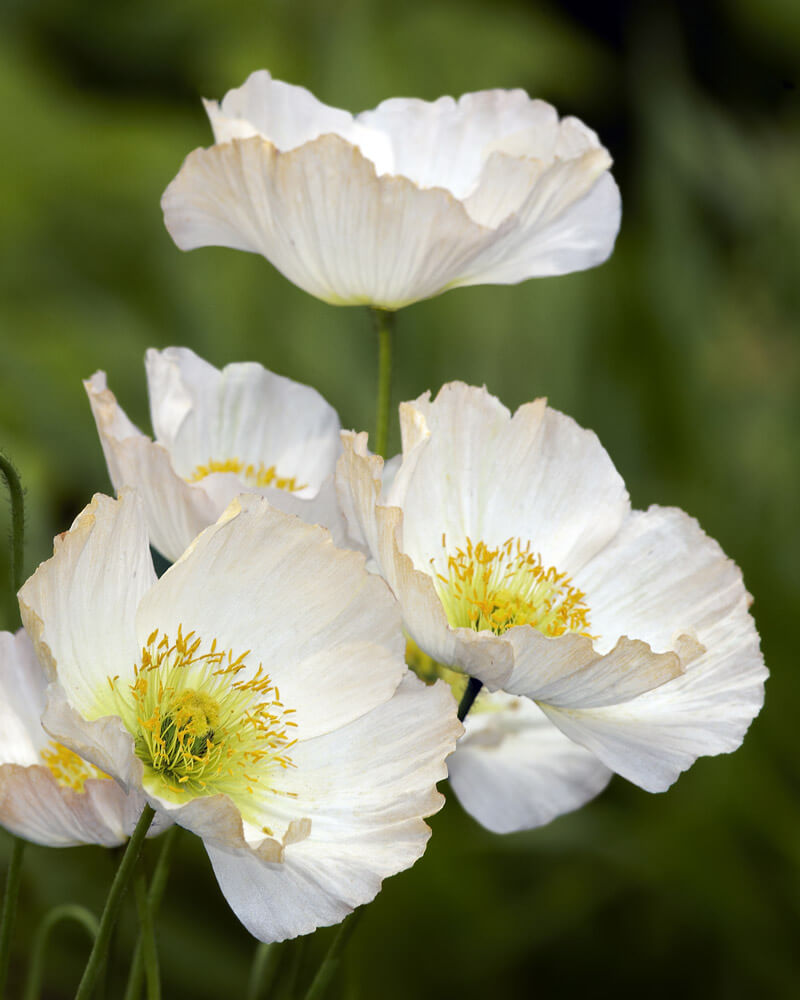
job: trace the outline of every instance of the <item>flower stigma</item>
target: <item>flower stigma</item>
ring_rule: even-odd
[[[442,541],[446,562],[440,570],[434,557],[430,560],[434,585],[450,625],[501,634],[513,626],[530,625],[551,638],[570,632],[590,636],[589,609],[584,602],[585,594],[573,585],[567,574],[543,565],[539,554],[531,551],[531,544],[511,537],[494,549],[482,541],[475,543],[468,537],[465,546],[447,554],[446,535],[442,534]]]
[[[53,775],[60,786],[70,788],[79,793],[83,793],[86,780],[110,780],[109,776],[90,763],[84,760],[74,752],[56,741],[51,740],[47,746],[41,750],[40,755],[44,763]]]
[[[142,650],[140,663],[134,667],[134,683],[121,685],[118,677],[108,678],[122,720],[134,738],[134,751],[145,766],[145,777],[158,779],[160,793],[182,802],[195,797],[224,793],[240,801],[253,794],[253,786],[267,781],[274,768],[293,766],[289,752],[296,741],[291,736],[293,710],[284,707],[277,689],[260,663],[255,673],[247,664],[248,651],[236,657],[230,650],[218,649],[214,639],[204,652],[201,638],[179,626],[175,642],[155,629]]]
[[[279,475],[275,465],[265,466],[263,462],[257,464],[245,462],[236,458],[221,460],[209,459],[207,463],[198,465],[187,480],[192,483],[198,482],[214,473],[234,473],[244,480],[250,487],[271,487],[293,492],[298,492],[307,488],[307,484],[297,482],[296,477],[285,477]]]

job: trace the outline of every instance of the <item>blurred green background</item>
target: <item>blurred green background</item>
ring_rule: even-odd
[[[459,290],[408,309],[400,315],[395,399],[405,399],[455,378],[486,385],[512,407],[541,394],[598,433],[627,482],[635,505],[675,504],[694,514],[744,570],[771,675],[765,709],[735,756],[700,760],[667,795],[651,796],[618,779],[598,801],[544,829],[501,838],[483,831],[449,798],[424,859],[385,886],[352,941],[344,980],[348,998],[591,996],[795,997],[800,979],[800,771],[797,744],[800,680],[795,649],[800,581],[798,433],[800,429],[800,7],[795,0],[721,0],[704,3],[525,3],[520,0],[411,0],[392,6],[376,0],[119,0],[3,0],[0,16],[0,444],[17,462],[28,491],[28,572],[51,553],[51,540],[108,480],[80,379],[101,367],[132,419],[149,429],[142,360],[146,346],[188,345],[217,365],[248,358],[317,387],[338,409],[345,427],[372,424],[376,349],[366,312],[328,307],[292,287],[259,257],[216,248],[180,254],[163,228],[158,199],[189,150],[212,141],[198,97],[220,97],[258,67],[308,87],[324,101],[357,111],[392,95],[435,96],[490,87],[523,87],[594,126],[614,156],[624,206],[622,231],[612,260],[595,271],[515,286]],[[199,842],[183,833],[159,926],[165,998],[240,996],[255,945],[224,905]],[[21,990],[21,954],[45,909],[67,899],[100,907],[114,859],[98,849],[28,850],[9,997]],[[62,929],[51,947],[46,997],[71,997],[86,951],[78,930]],[[133,914],[127,911],[116,941],[108,996],[118,997],[133,937]],[[1,626],[17,627],[3,546]],[[315,940],[302,960],[309,970],[325,941]]]

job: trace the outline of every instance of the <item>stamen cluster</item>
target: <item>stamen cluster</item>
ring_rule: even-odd
[[[61,786],[70,788],[77,792],[83,792],[85,783],[89,779],[108,779],[108,776],[93,765],[84,760],[72,751],[58,742],[51,740],[47,747],[43,748],[40,752],[41,758]]]
[[[306,488],[307,484],[298,483],[295,477],[285,477],[279,475],[275,465],[265,466],[263,462],[257,464],[248,463],[236,458],[221,460],[209,459],[207,463],[198,465],[189,478],[189,482],[198,482],[212,473],[234,473],[244,480],[252,487],[272,487],[293,492],[297,492]]]
[[[295,710],[283,707],[279,693],[261,664],[253,674],[246,662],[249,650],[236,657],[231,651],[219,650],[215,639],[204,653],[201,638],[179,626],[175,642],[155,629],[142,649],[141,662],[134,668],[135,682],[120,689],[117,676],[108,681],[118,701],[119,713],[135,740],[135,752],[150,773],[158,775],[169,793],[182,799],[224,793],[236,798],[253,791],[253,785],[265,780],[273,766],[292,767],[289,751],[295,742],[288,731],[297,725],[289,718]]]
[[[438,571],[436,559],[431,559],[434,584],[451,626],[472,628],[477,631],[489,630],[498,636],[513,626],[530,625],[552,638],[571,631],[587,635],[590,627],[584,593],[574,586],[566,573],[560,573],[553,567],[544,567],[539,554],[531,551],[531,544],[511,537],[494,549],[482,541],[475,543],[467,537],[465,548],[456,548],[454,553],[447,555],[443,571]],[[446,536],[442,535],[442,548],[446,551]]]

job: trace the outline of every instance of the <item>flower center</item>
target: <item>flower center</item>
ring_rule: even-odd
[[[530,543],[511,538],[496,548],[491,548],[482,541],[475,544],[467,537],[465,548],[456,548],[454,553],[447,554],[446,537],[442,535],[443,560],[430,559],[434,585],[451,626],[472,628],[477,631],[490,630],[498,636],[513,626],[530,625],[548,636],[558,636],[570,631],[589,635],[589,610],[584,602],[585,594],[573,586],[569,577],[552,567],[544,567],[539,555],[531,550]]]
[[[203,653],[202,640],[191,631],[185,635],[180,625],[174,642],[157,630],[148,637],[132,685],[120,686],[117,678],[108,678],[122,719],[134,738],[135,751],[149,775],[160,780],[163,790],[181,801],[200,796],[224,793],[236,799],[253,792],[253,785],[267,781],[272,768],[293,766],[288,751],[295,744],[288,731],[297,725],[290,718],[294,711],[283,706],[276,688],[260,664],[255,673],[246,666],[247,652],[235,657],[231,651],[218,650],[215,639]]]
[[[272,487],[292,492],[296,492],[306,488],[308,484],[298,483],[295,477],[284,477],[279,475],[275,465],[267,467],[261,462],[257,465],[245,462],[236,458],[221,460],[209,459],[207,464],[198,465],[188,478],[188,482],[198,482],[212,473],[234,473],[244,480],[250,487]]]
[[[61,744],[51,740],[47,747],[41,750],[40,756],[61,787],[68,787],[77,792],[83,792],[85,782],[90,779],[101,779],[110,780],[109,776]]]

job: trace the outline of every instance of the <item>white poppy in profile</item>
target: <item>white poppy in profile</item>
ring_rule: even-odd
[[[428,394],[401,406],[402,464],[382,494],[381,460],[366,453],[366,435],[343,434],[345,446],[337,474],[341,504],[401,603],[406,629],[418,646],[436,661],[476,676],[491,692],[466,719],[466,733],[450,766],[452,785],[467,809],[492,830],[503,831],[538,825],[584,802],[602,788],[613,770],[649,791],[664,791],[697,757],[735,750],[762,704],[765,669],[740,570],[687,514],[671,507],[632,511],[624,484],[595,435],[540,400],[521,406],[513,416],[487,391],[452,382],[431,402]]]
[[[552,106],[521,91],[490,90],[427,101],[396,97],[356,116],[321,103],[308,90],[272,79],[267,71],[258,71],[218,102],[205,102],[216,144],[191,153],[161,199],[167,228],[181,250],[217,245],[261,254],[298,287],[334,305],[369,304],[389,311],[454,287],[486,283],[511,284],[533,277],[558,275],[595,266],[610,256],[620,221],[620,194],[609,172],[612,160],[594,132],[574,117],[560,118]]]
[[[135,826],[145,801],[141,793],[126,794],[116,782],[51,737],[42,727],[41,717],[45,707],[48,682],[27,633],[21,629],[15,634],[0,631],[0,823],[17,836],[44,846],[61,847],[94,844],[110,847],[124,843]],[[155,835],[162,823],[150,829]]]
[[[273,506],[329,528],[338,544],[345,544],[345,527],[336,500],[334,481],[335,463],[341,450],[338,414],[315,389],[273,373],[255,363],[235,363],[218,370],[185,347],[147,351],[145,361],[154,441],[142,434],[128,418],[107,386],[105,373],[97,372],[85,383],[112,482],[117,492],[127,486],[138,488],[144,499],[152,545],[169,560],[174,562],[202,529],[215,522],[235,496],[249,491],[266,497]]]
[[[157,580],[151,563],[143,505],[136,493],[124,490],[118,502],[97,495],[19,593],[22,615],[35,646],[61,685],[51,687],[43,722],[55,738],[115,778],[125,789],[143,790],[152,808],[202,837],[224,896],[248,930],[263,941],[283,940],[335,922],[378,893],[382,879],[408,867],[423,854],[430,831],[423,819],[443,804],[435,783],[446,775],[445,759],[461,732],[449,688],[426,686],[406,670],[398,607],[382,579],[365,571],[363,554],[335,549],[327,532],[274,509],[259,496],[243,495]]]

